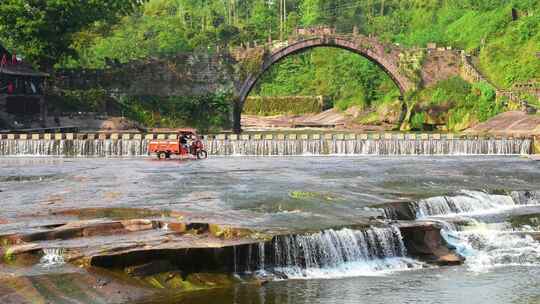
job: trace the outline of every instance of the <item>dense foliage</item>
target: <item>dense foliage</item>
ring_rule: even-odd
[[[12,47],[22,54],[26,59],[39,65],[45,69],[51,68],[59,59],[79,51],[73,40],[75,34],[99,21],[106,23],[114,22],[119,15],[132,13],[143,1],[137,0],[96,0],[90,1],[68,0],[2,0],[0,7],[0,40]]]
[[[225,94],[218,93],[194,97],[183,97],[175,96],[166,98],[151,96],[127,97],[123,98],[122,103],[126,110],[126,115],[132,119],[138,121],[147,126],[170,128],[182,126],[191,126],[196,128],[201,132],[208,132],[216,128],[220,129],[230,125],[229,102],[230,97]]]
[[[440,82],[435,86],[422,91],[415,95],[409,100],[410,106],[413,110],[410,122],[410,127],[415,130],[423,130],[433,125],[445,124],[446,130],[459,131],[466,129],[476,123],[485,121],[493,116],[502,112],[504,108],[501,100],[496,100],[495,91],[492,86],[484,82],[475,83],[471,85],[459,77],[455,77]]]
[[[540,3],[535,0],[453,0],[373,0],[369,1],[351,0],[326,1],[320,0],[287,0],[285,23],[280,27],[280,8],[277,1],[251,0],[150,0],[139,12],[123,18],[116,24],[97,23],[73,35],[73,47],[78,50],[78,57],[64,56],[68,64],[98,67],[105,65],[107,58],[117,59],[121,62],[152,56],[165,56],[198,48],[213,51],[218,46],[254,41],[265,41],[270,37],[277,39],[288,34],[296,27],[322,24],[334,26],[341,32],[350,32],[355,25],[366,34],[374,34],[386,40],[408,46],[425,46],[428,41],[460,48],[479,56],[481,69],[496,86],[509,87],[514,83],[540,77],[540,63],[536,54],[540,49]],[[332,59],[342,64],[331,70],[332,74],[341,73],[345,62],[357,61],[349,70],[357,66],[362,59],[339,55],[341,59]],[[314,69],[328,70],[328,67],[319,67],[321,63],[303,59],[300,63],[306,69],[315,64]],[[330,50],[319,58],[329,58],[339,54]],[[290,63],[284,62],[281,70],[288,75]],[[512,8],[516,12],[518,19],[512,22]],[[285,87],[280,94],[291,90]]]

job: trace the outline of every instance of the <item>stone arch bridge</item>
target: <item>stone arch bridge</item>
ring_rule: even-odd
[[[407,57],[402,49],[395,45],[382,43],[376,38],[359,35],[338,35],[334,33],[321,35],[305,36],[298,36],[284,43],[278,43],[276,48],[272,48],[268,45],[241,50],[235,54],[239,63],[244,64],[255,57],[259,57],[259,63],[255,62],[256,69],[243,71],[237,81],[236,87],[237,97],[234,114],[234,130],[240,130],[241,113],[247,98],[257,82],[270,67],[287,57],[317,47],[333,47],[347,50],[365,57],[377,65],[389,75],[399,89],[402,95],[406,92],[415,89],[419,80],[414,78],[415,71],[410,70],[410,65],[415,65],[415,61],[421,62],[421,55],[417,54]]]
[[[234,91],[233,114],[233,127],[235,131],[241,131],[241,114],[246,99],[258,81],[269,68],[287,57],[317,47],[334,47],[350,51],[368,59],[377,65],[391,77],[402,94],[422,86],[428,86],[439,81],[462,73],[462,55],[457,51],[437,47],[408,49],[394,44],[384,43],[375,37],[370,37],[358,34],[338,34],[332,29],[324,28],[318,31],[310,31],[306,34],[299,31],[286,42],[278,42],[211,53],[197,53],[179,54],[175,58],[163,59],[152,59],[124,64],[117,64],[103,70],[66,70],[58,71],[54,78],[54,87],[66,89],[83,89],[100,88],[117,95],[122,94],[134,96],[194,96],[211,93],[221,90]]]

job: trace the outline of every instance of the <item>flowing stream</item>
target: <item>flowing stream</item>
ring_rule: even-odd
[[[0,236],[39,231],[40,227],[55,227],[59,222],[74,219],[71,215],[66,218],[56,216],[60,211],[87,208],[104,208],[103,213],[80,214],[82,220],[109,218],[133,219],[141,216],[138,210],[166,210],[185,214],[193,222],[205,222],[280,232],[271,239],[250,245],[239,245],[230,252],[230,272],[242,279],[247,275],[270,281],[262,286],[246,284],[166,298],[150,297],[140,303],[341,303],[469,303],[471,298],[476,303],[533,303],[540,299],[540,243],[538,239],[540,228],[540,163],[513,156],[362,156],[340,157],[216,157],[203,161],[159,161],[153,158],[135,157],[114,158],[16,157],[0,157],[0,195],[2,199]],[[395,220],[419,223],[427,221],[440,223],[445,241],[466,258],[463,266],[439,267],[414,259],[404,243],[404,232]],[[40,252],[36,268],[15,269],[0,263],[0,278],[16,276],[34,283],[34,274],[51,278],[46,284],[54,284],[58,274],[71,278],[68,273],[85,271],[66,263],[70,247],[79,245],[79,238],[64,242],[55,239],[42,241],[51,247]],[[121,240],[114,236],[87,240],[93,246]],[[127,151],[117,143],[98,151]],[[162,227],[155,233],[174,233],[174,226]],[[67,297],[78,297],[67,289],[55,289]],[[95,303],[108,302],[102,298]]]

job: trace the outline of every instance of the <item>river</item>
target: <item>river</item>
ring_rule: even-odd
[[[389,156],[213,157],[206,161],[158,160],[143,158],[112,158],[6,157],[0,159],[0,195],[2,199],[0,214],[0,235],[28,232],[39,226],[53,225],[63,219],[56,214],[66,210],[97,208],[125,210],[125,216],[133,209],[179,211],[193,221],[203,221],[253,229],[292,232],[320,230],[324,232],[293,238],[290,242],[303,242],[296,252],[289,248],[290,255],[305,254],[305,246],[330,248],[336,245],[326,239],[344,240],[366,238],[365,243],[374,242],[385,251],[367,259],[344,244],[336,247],[337,259],[314,259],[311,265],[298,266],[286,261],[280,263],[279,272],[287,276],[272,279],[261,287],[240,283],[230,287],[187,293],[167,292],[141,297],[135,303],[452,303],[540,303],[540,243],[528,235],[514,235],[521,232],[533,233],[538,231],[540,209],[537,201],[517,202],[516,197],[524,191],[540,191],[540,163],[515,156],[470,156]],[[367,223],[371,219],[381,217],[383,206],[394,202],[415,203],[417,221],[426,218],[447,223],[446,238],[467,259],[463,265],[450,267],[435,266],[411,259],[399,249],[400,240],[389,241],[390,254],[382,242],[388,232],[375,228],[361,235],[357,232],[335,228]],[[80,272],[68,265],[43,269],[0,266],[0,278],[11,275],[26,277]],[[442,208],[439,203],[422,203],[423,199],[443,197],[446,205]],[[274,271],[264,267],[258,269],[260,275]],[[521,216],[518,222],[512,215]]]

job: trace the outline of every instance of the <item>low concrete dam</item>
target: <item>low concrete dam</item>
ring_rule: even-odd
[[[219,156],[271,156],[348,155],[526,155],[534,153],[533,138],[480,137],[449,134],[408,134],[392,133],[380,134],[287,134],[215,135],[203,137],[203,142],[210,155]],[[148,143],[155,139],[164,139],[177,140],[175,134],[79,134],[69,133],[65,134],[16,134],[0,135],[0,156],[59,156],[82,157],[127,157],[148,156]]]

